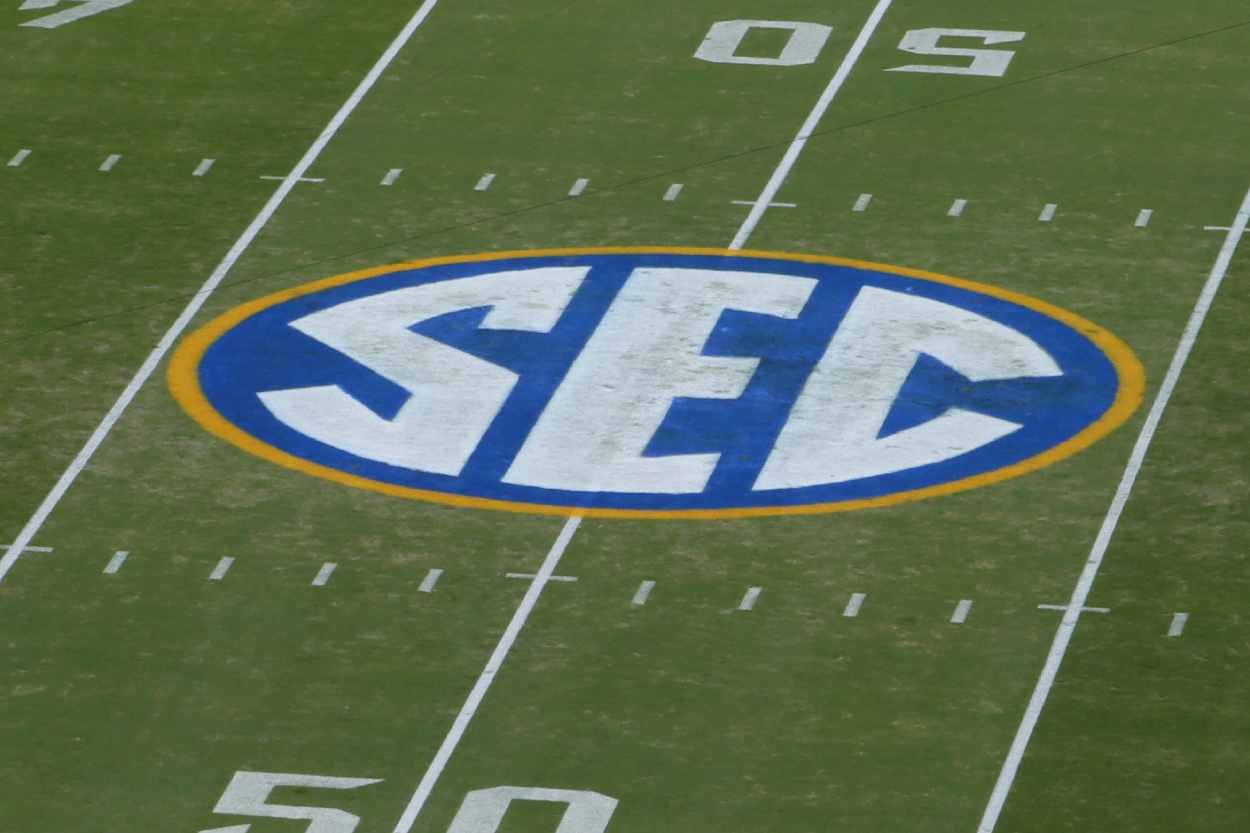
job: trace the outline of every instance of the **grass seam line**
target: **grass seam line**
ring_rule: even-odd
[[[1185,327],[1166,374],[1134,445],[1125,469],[1055,635],[1046,660],[983,814],[977,833],[993,833],[1032,735],[1058,673],[1059,669],[1096,577],[1159,424],[1233,257],[1250,220],[1250,190],[1247,191]]]
[[[339,109],[205,282],[190,300],[153,349],[89,438],[21,531],[13,545],[0,561],[0,583],[4,580],[23,550],[38,532],[143,386],[207,300],[217,288],[309,168],[440,0],[425,0],[413,16]]]

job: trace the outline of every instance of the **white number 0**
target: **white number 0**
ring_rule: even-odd
[[[1015,42],[1025,39],[1025,32],[944,28],[928,28],[907,31],[897,49],[918,55],[960,57],[972,57],[972,63],[967,66],[913,64],[890,68],[885,71],[1000,77],[1004,75],[1016,52],[1008,50],[999,50],[941,47],[937,45],[939,40],[944,37],[977,38],[987,45]]]

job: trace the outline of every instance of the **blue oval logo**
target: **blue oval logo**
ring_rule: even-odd
[[[1122,423],[1140,402],[1144,383],[1141,366],[1123,342],[1089,322],[1041,301],[968,281],[878,264],[775,253],[680,249],[594,249],[511,253],[426,260],[340,276],[259,299],[221,316],[182,344],[170,367],[171,386],[182,406],[209,430],[258,455],[309,473],[378,491],[463,505],[560,514],[659,517],[721,517],[833,511],[894,503],[983,485],[1039,468],[1077,452]]]

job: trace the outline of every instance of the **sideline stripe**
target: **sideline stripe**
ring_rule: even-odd
[[[847,78],[893,0],[879,0],[876,6],[831,80],[802,126],[729,247],[732,251],[742,249],[774,199],[816,128]]]
[[[418,592],[428,593],[432,593],[437,582],[444,571],[438,568],[431,568],[418,588]]]
[[[109,575],[116,574],[120,569],[129,555],[129,551],[117,551],[102,572]]]
[[[0,561],[0,583],[5,578],[25,546],[29,544],[143,386],[179,337],[292,190],[396,56],[435,7],[440,0],[426,0],[337,112],[223,259],[157,344],[87,441],[19,534],[14,545]]]
[[[1123,510],[1129,498],[1151,442],[1238,245],[1250,221],[1250,191],[1248,189],[1183,332],[1167,372],[1132,450],[1129,460],[1055,636],[1045,663],[989,800],[977,833],[992,833],[1010,791],[1020,764],[1044,706]]]
[[[1188,614],[1183,612],[1174,614],[1167,636],[1170,637],[1177,637],[1181,636],[1188,619]]]
[[[24,161],[32,152],[30,149],[22,149],[17,152],[6,165],[10,167],[19,167]]]
[[[574,516],[567,520],[491,656],[456,718],[447,736],[438,750],[395,828],[393,833],[409,833],[418,815],[496,676],[544,588],[552,576],[570,541],[580,525],[581,518]]]

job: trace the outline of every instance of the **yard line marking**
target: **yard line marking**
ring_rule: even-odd
[[[862,212],[866,210],[874,195],[865,193],[860,195],[853,207],[852,210],[858,212]]]
[[[235,560],[233,557],[223,556],[218,563],[208,578],[211,580],[222,580],[231,567]]]
[[[431,568],[418,588],[418,592],[428,593],[432,593],[437,582],[444,571],[438,568]]]
[[[209,171],[216,161],[215,159],[204,158],[192,173],[193,176],[202,177]]]
[[[568,193],[568,196],[577,196],[581,195],[589,183],[589,179],[580,178],[582,179],[577,179],[575,183]]]
[[[866,594],[860,593],[853,593],[842,615],[845,617],[856,617],[866,597]]]
[[[960,217],[968,203],[968,199],[956,199],[947,213],[947,216],[954,217]]]
[[[796,208],[798,204],[790,203],[773,202],[767,207],[773,207]],[[743,205],[754,206],[757,201],[734,200],[731,204],[738,205]]]
[[[548,577],[548,581],[573,582],[579,581],[577,577],[552,575]],[[510,573],[506,573],[506,578],[511,578],[528,579],[532,580],[537,578],[537,574]]]
[[[107,172],[112,170],[112,169],[122,157],[120,154],[111,154],[106,159],[98,168],[99,171]]]
[[[380,184],[384,186],[390,186],[396,181],[402,172],[402,169],[395,168],[389,170],[382,180]]]
[[[393,833],[409,833],[415,821],[512,647],[544,588],[552,576],[582,519],[572,515],[567,520],[492,654],[429,766],[395,828]]]
[[[7,164],[10,167],[19,167],[24,161],[32,152],[30,149],[22,149],[17,152],[10,160]]]
[[[489,188],[496,176],[494,173],[488,173],[481,177],[481,178],[475,186],[474,190],[480,191],[484,191]]]
[[[34,537],[120,418],[141,388],[155,371],[174,343],[286,198],[299,180],[308,170],[357,106],[440,0],[425,0],[403,29],[332,118],[303,156],[238,239],[154,348],[100,423],[18,535],[16,550],[11,549],[0,561],[0,583],[4,580],[22,550]]]
[[[1036,609],[1064,611],[1069,611],[1069,605],[1038,604]],[[1081,608],[1082,612],[1110,613],[1112,611],[1108,608],[1098,607],[1090,607],[1086,606]]]
[[[1146,227],[1151,219],[1153,212],[1151,209],[1142,209],[1139,213],[1134,224],[1135,227]]]
[[[657,583],[652,580],[643,580],[633,598],[631,603],[638,606],[645,605],[650,594]]]
[[[29,545],[22,548],[26,552],[34,552],[49,553],[53,552],[53,548],[48,547],[30,546]],[[11,550],[13,545],[0,545],[0,549]]]
[[[746,592],[739,606],[738,610],[748,611],[752,610],[759,596],[762,591],[762,587],[750,587]]]
[[[1230,231],[1232,227],[1210,226],[1204,226],[1204,230],[1211,231]]]
[[[1117,489],[1073,592],[1070,602],[1057,630],[1045,663],[989,800],[977,833],[992,833],[1014,781],[1015,776],[1055,679],[1073,633],[1154,435],[1187,360],[1250,219],[1250,189],[1243,200],[1186,325],[1167,372],[1136,441]]]
[[[116,574],[120,569],[129,555],[129,551],[117,551],[102,572],[109,575]]]
[[[960,624],[965,623],[973,604],[973,600],[961,600],[958,604],[950,620],[951,623]]]
[[[681,184],[672,184],[666,192],[663,198],[664,201],[675,201],[685,185]]]
[[[275,181],[281,181],[285,182],[289,179],[289,175],[285,176],[262,175],[258,177],[260,180]],[[322,178],[316,178],[300,177],[294,181],[298,182],[323,183],[326,179]]]
[[[324,586],[328,583],[329,579],[337,566],[337,563],[331,562],[325,562],[320,569],[312,581],[310,586]]]
[[[1182,635],[1185,626],[1188,618],[1188,613],[1176,613],[1173,617],[1170,627],[1167,633],[1167,637],[1178,637]]]
[[[776,196],[797,161],[809,139],[843,85],[893,0],[879,0],[876,6],[845,57],[795,137],[728,248],[732,250],[742,249]]]
[[[1053,218],[1058,206],[1057,204],[1046,204],[1038,218],[1039,222],[1050,222]]]

